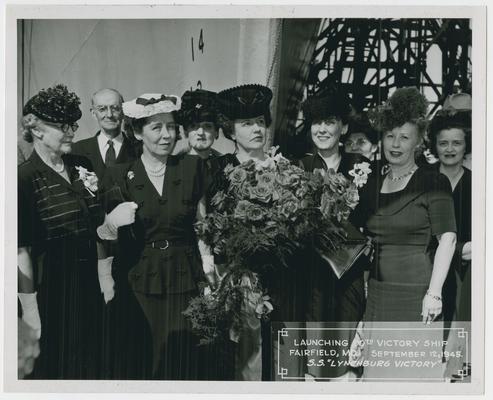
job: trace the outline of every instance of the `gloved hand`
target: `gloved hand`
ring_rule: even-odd
[[[115,294],[114,287],[115,284],[113,279],[111,273],[112,262],[114,257],[109,257],[107,258],[98,260],[98,275],[101,293],[103,293],[104,299],[106,304],[113,299]]]
[[[18,293],[18,298],[21,304],[22,312],[22,320],[27,324],[35,331],[36,337],[38,340],[41,336],[41,323],[37,301],[36,297],[37,293]]]
[[[40,355],[39,341],[34,330],[26,323],[20,319],[18,321],[18,378],[21,379],[30,374],[33,370],[35,359]]]
[[[100,238],[104,240],[117,240],[117,231],[119,227],[129,225],[135,222],[135,212],[138,207],[135,202],[123,202],[117,206],[108,214],[106,214],[104,223],[97,228],[97,233]]]
[[[217,283],[215,267],[214,260],[214,256],[212,255],[203,255],[202,258],[203,270],[210,287],[213,289],[215,289]]]

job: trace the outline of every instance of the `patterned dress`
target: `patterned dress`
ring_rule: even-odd
[[[40,379],[99,379],[102,353],[101,342],[101,306],[103,301],[98,282],[96,240],[95,227],[102,222],[102,212],[97,196],[90,195],[79,178],[75,166],[81,166],[92,172],[89,160],[84,157],[67,154],[63,158],[71,183],[67,181],[42,161],[34,150],[29,159],[18,167],[18,247],[30,247],[42,327],[40,343],[40,355],[36,362],[32,377]]]

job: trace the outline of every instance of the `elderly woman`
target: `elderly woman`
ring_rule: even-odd
[[[457,228],[457,243],[451,267],[444,286],[443,295],[444,299],[443,312],[445,321],[471,321],[471,212],[472,176],[471,171],[463,167],[464,156],[471,152],[471,99],[468,94],[460,93],[448,97],[442,109],[434,116],[429,129],[430,149],[433,155],[439,159],[438,170],[447,177],[452,187]],[[455,369],[454,373],[462,367],[455,359],[453,365],[459,365]]]
[[[396,90],[384,106],[379,107],[373,114],[375,122],[383,133],[382,139],[385,156],[388,161],[388,173],[380,180],[378,194],[360,201],[369,206],[370,214],[366,227],[375,244],[374,264],[371,270],[365,319],[366,334],[370,340],[382,338],[417,339],[418,347],[404,348],[413,351],[428,350],[424,346],[425,339],[442,340],[441,325],[436,321],[442,313],[442,289],[455,250],[456,232],[453,201],[448,179],[436,171],[416,166],[415,158],[421,148],[426,127],[427,100],[414,88],[402,88]],[[436,358],[435,368],[364,368],[364,378],[401,377],[426,377],[441,376],[441,358]],[[399,332],[370,329],[382,327],[380,321],[415,323],[423,322],[422,329]],[[439,243],[433,259],[432,243],[435,237]],[[417,324],[404,326],[411,329]],[[431,323],[433,329],[425,329]]]
[[[199,202],[203,195],[205,182],[203,161],[198,157],[186,155],[172,155],[178,134],[178,126],[175,119],[181,103],[178,97],[159,94],[145,94],[123,104],[124,114],[131,118],[135,137],[143,142],[143,154],[138,160],[109,169],[103,183],[105,209],[108,213],[105,224],[97,229],[102,239],[114,239],[116,232],[120,249],[115,257],[115,266],[127,272],[131,289],[135,295],[146,318],[152,334],[153,352],[152,374],[154,379],[187,380],[199,379],[201,370],[206,367],[200,363],[198,341],[191,331],[191,326],[182,313],[187,307],[190,300],[198,294],[198,283],[203,276],[193,225],[199,213]],[[114,206],[124,201],[136,203],[135,221],[117,231],[108,218],[112,216]]]
[[[211,147],[218,136],[218,118],[217,114],[218,110],[217,97],[217,93],[200,89],[193,91],[187,91],[181,96],[182,105],[178,115],[179,121],[182,126],[190,148],[188,154],[196,155],[206,160],[222,155]]]
[[[40,335],[40,355],[35,365],[33,377],[43,379],[95,379],[100,377],[99,362],[102,352],[100,344],[102,300],[97,277],[98,271],[95,227],[100,223],[101,209],[97,201],[97,180],[88,159],[70,154],[75,131],[81,115],[79,97],[61,84],[41,91],[24,105],[22,122],[24,139],[33,143],[34,150],[30,158],[18,167],[18,295],[22,308],[22,319]]]

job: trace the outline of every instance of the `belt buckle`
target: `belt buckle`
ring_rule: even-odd
[[[168,240],[164,240],[165,244],[166,243],[165,247],[158,246],[157,248],[160,250],[166,250],[169,246],[169,242]],[[156,246],[152,246],[155,248],[156,248]],[[157,242],[152,243],[154,244]]]

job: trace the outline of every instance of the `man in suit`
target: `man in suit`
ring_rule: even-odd
[[[106,168],[118,163],[123,163],[135,160],[138,156],[138,146],[130,139],[123,134],[121,128],[124,115],[122,109],[123,96],[115,89],[105,88],[99,90],[93,94],[91,102],[91,112],[98,124],[100,129],[95,136],[76,142],[73,146],[73,153],[83,155],[89,158],[93,166],[98,179],[102,179]]]
[[[142,336],[140,328],[145,323],[144,316],[141,316],[142,324],[132,327],[127,320],[127,316],[135,310],[140,311],[139,306],[129,289],[125,271],[121,272],[118,265],[113,265],[113,256],[98,261],[98,274],[102,293],[107,304],[104,308],[104,325],[103,338],[106,350],[102,356],[103,379],[145,379],[147,372],[146,367],[134,361],[142,359],[145,364],[145,357],[137,353],[141,352],[141,348],[133,345],[137,337]],[[116,89],[104,88],[94,93],[91,100],[91,112],[100,127],[95,136],[76,142],[72,148],[73,153],[85,156],[90,159],[97,177],[101,182],[107,168],[117,164],[134,161],[140,154],[140,146],[122,133],[122,123],[125,116],[122,109],[123,97]],[[111,254],[115,254],[117,247],[111,243],[108,248]]]

